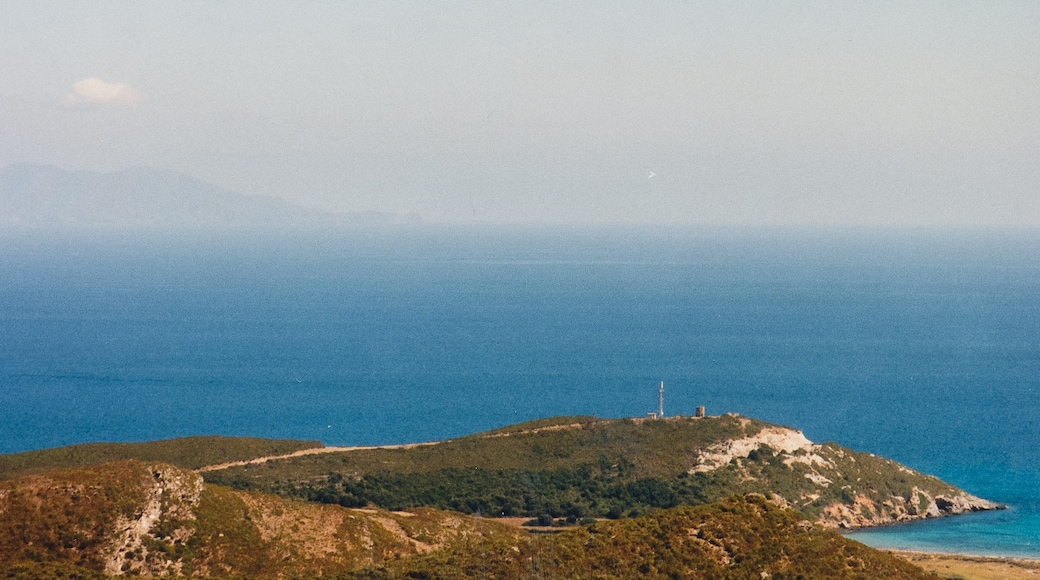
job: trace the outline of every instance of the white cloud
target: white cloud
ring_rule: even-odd
[[[67,106],[86,104],[112,105],[119,106],[132,106],[144,102],[147,98],[146,94],[128,85],[121,83],[110,83],[94,77],[90,77],[76,82],[73,86],[73,92],[66,96],[64,102]]]

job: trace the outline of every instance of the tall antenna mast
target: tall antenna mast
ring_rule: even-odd
[[[664,417],[663,405],[664,383],[665,382],[661,381],[659,387],[659,403],[657,415],[658,419],[663,419]]]

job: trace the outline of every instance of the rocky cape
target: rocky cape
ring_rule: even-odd
[[[690,473],[705,473],[732,466],[746,479],[755,479],[753,455],[772,454],[771,459],[793,470],[796,464],[802,466],[802,477],[823,489],[839,486],[842,498],[823,506],[817,521],[827,527],[849,529],[886,525],[979,511],[1006,509],[1004,505],[980,498],[888,459],[849,450],[833,444],[814,444],[799,431],[784,427],[768,427],[751,436],[719,442],[701,453]],[[803,489],[796,497],[787,498],[778,494],[772,495],[787,505],[802,506],[819,498],[821,493]],[[897,492],[884,495],[878,488],[886,476],[894,476],[896,484],[902,483]]]
[[[263,465],[241,464],[206,471],[206,480],[242,489],[256,489],[281,495],[349,506],[375,505],[393,510],[422,506],[488,515],[568,518],[636,516],[650,509],[708,503],[735,494],[757,493],[772,498],[829,528],[852,529],[1005,508],[896,462],[829,443],[815,444],[797,430],[734,415],[701,418],[676,417],[663,420],[568,417],[541,420],[434,444],[388,448],[355,448],[264,460]]]
[[[0,456],[0,575],[11,578],[101,578],[121,575],[266,578],[319,577],[366,579],[412,578],[643,577],[733,578],[764,577],[845,578],[927,578],[921,569],[841,536],[835,529],[882,525],[1002,507],[892,461],[829,443],[815,444],[797,430],[734,415],[700,418],[676,417],[663,420],[562,417],[524,423],[448,441],[377,447],[324,448],[320,443],[217,437],[196,437],[137,444],[90,444]],[[541,531],[516,525],[526,516],[536,516]]]

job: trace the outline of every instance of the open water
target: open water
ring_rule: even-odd
[[[499,229],[416,227],[378,231],[287,233],[100,234],[11,231],[0,233],[0,453],[93,441],[140,441],[201,433],[321,440],[334,445],[410,442],[447,438],[539,417],[557,415],[639,416],[656,408],[656,382],[666,382],[666,413],[691,414],[701,404],[712,414],[735,412],[802,429],[809,438],[885,455],[1011,507],[1009,511],[950,518],[855,535],[873,545],[1040,557],[1040,233],[1027,231],[853,231],[504,228]]]

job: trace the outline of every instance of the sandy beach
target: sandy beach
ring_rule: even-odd
[[[1035,580],[1040,578],[1040,559],[1005,557],[996,557],[910,551],[889,550],[890,553],[907,560],[929,572],[934,572],[939,578],[973,580],[1019,580],[1026,579]]]

